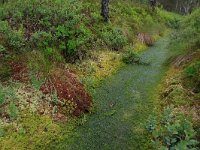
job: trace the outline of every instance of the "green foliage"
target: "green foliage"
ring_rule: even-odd
[[[168,26],[174,29],[178,29],[180,25],[180,19],[175,18],[170,20],[169,20],[167,24],[168,24]]]
[[[12,30],[12,28],[10,27],[8,22],[6,21],[1,21],[0,19],[0,34],[2,39],[0,43],[2,45],[1,48],[1,50],[3,45],[4,49],[7,48],[17,50],[21,49],[24,44],[24,40],[21,32],[20,31]]]
[[[146,7],[137,6],[130,1],[113,1],[111,7],[111,19],[108,25],[101,21],[101,17],[99,11],[99,1],[94,0],[90,1],[66,0],[67,1],[56,0],[52,1],[46,0],[11,0],[5,4],[0,6],[0,26],[0,45],[2,45],[2,51],[9,51],[22,52],[22,50],[26,50],[26,55],[29,61],[28,69],[34,72],[44,73],[48,75],[49,71],[54,64],[54,63],[60,65],[58,59],[56,58],[58,53],[61,53],[66,60],[71,62],[81,56],[85,56],[90,49],[95,50],[101,46],[106,44],[109,49],[119,50],[123,49],[128,42],[132,43],[135,39],[135,35],[143,31],[144,25],[149,27],[147,27],[146,31],[151,31],[150,26],[157,24],[158,19],[156,15],[152,15]],[[3,149],[11,149],[15,146],[15,149],[41,149],[55,149],[60,141],[64,141],[62,146],[56,149],[67,149],[68,136],[71,129],[65,128],[64,130],[50,118],[44,115],[39,117],[37,114],[30,114],[17,109],[19,103],[11,100],[8,108],[9,114],[13,120],[16,119],[17,127],[12,125],[6,129],[6,138],[0,141],[0,147]],[[71,114],[74,110],[75,104],[67,100],[62,106],[63,110],[66,115]],[[43,82],[34,76],[31,76],[31,82],[37,91]],[[92,78],[86,76],[85,80],[93,91],[98,81]],[[136,62],[138,57],[136,54],[127,54],[127,61]],[[109,71],[116,67],[111,68],[107,67],[106,65],[98,66],[99,70],[103,70],[104,73],[111,74]],[[142,143],[148,143],[144,140],[139,127],[139,129],[134,138],[143,140]],[[54,104],[60,103],[59,102],[56,94],[51,97]],[[115,109],[107,114],[114,117],[118,114]],[[108,60],[114,62],[110,64],[116,65],[115,58],[109,59]],[[85,115],[81,121],[83,125],[87,120]],[[135,125],[139,125],[140,120],[138,119]],[[56,107],[54,107],[53,112],[56,112]],[[104,63],[109,62],[105,59]],[[130,126],[132,126],[132,122],[130,122]],[[141,117],[146,116],[142,114]],[[72,133],[74,136],[74,129]],[[70,120],[66,123],[69,124]],[[24,57],[24,52],[22,56]]]
[[[183,21],[182,27],[186,29],[189,28],[187,29],[192,28],[195,32],[196,30],[196,33],[197,35],[200,30],[199,24],[200,22],[200,16],[199,18],[200,9],[196,9],[193,13],[192,11],[192,14],[186,17]]]
[[[172,40],[170,48],[176,53],[178,54],[180,53],[187,52],[189,49],[194,50],[198,49],[200,45],[200,29],[199,25],[200,23],[200,19],[199,12],[200,14],[200,9],[198,9],[191,13],[191,15],[185,17],[180,23],[179,21],[180,26],[178,30],[177,28],[177,32],[173,33]]]
[[[50,46],[51,48],[52,40],[52,36],[51,32],[35,32],[32,36],[31,41],[32,39],[32,44],[35,45],[36,45],[39,47],[37,48],[44,49],[45,53],[46,51],[48,55],[49,54],[50,54],[52,53],[48,53],[48,50],[47,50]]]
[[[5,135],[5,131],[1,126],[0,128],[0,138],[4,136]]]
[[[18,109],[15,103],[13,102],[12,101],[9,105],[9,112],[8,112],[10,117],[12,118],[10,119],[16,119],[18,115]]]
[[[174,33],[173,34],[171,41],[170,49],[172,50],[171,52],[178,56],[184,54],[187,56],[194,52],[198,54],[198,50],[200,46],[200,29],[199,25],[200,23],[200,19],[199,12],[200,14],[200,9],[196,9],[195,11],[191,13],[191,15],[186,16],[180,23],[180,28]],[[186,88],[190,88],[194,93],[199,93],[199,87],[200,75],[199,77],[200,71],[200,63],[199,59],[195,59],[193,62],[193,59],[194,55],[191,55],[189,61],[183,60],[182,64],[180,65],[185,65],[182,74],[184,78],[183,83],[185,84],[183,84]]]
[[[51,58],[51,61],[49,60],[50,59],[46,59],[46,54],[45,56],[44,52],[34,51],[30,53],[29,53],[27,57],[28,59],[28,67],[30,71],[31,69],[31,74],[36,74],[37,72],[44,73],[42,74],[46,77],[48,75],[49,71],[52,66],[52,62],[50,62],[53,60],[55,60],[59,62],[60,61],[64,59],[57,57],[60,56],[60,55],[55,52],[53,56],[49,57]]]
[[[11,74],[10,69],[11,71],[11,69],[8,62],[7,61],[9,58],[8,52],[6,47],[3,45],[5,45],[3,39],[1,42],[1,32],[0,35],[0,80],[3,81],[7,80],[10,76]]]
[[[168,26],[171,28],[176,29],[178,29],[180,25],[180,22],[182,18],[180,15],[170,12],[163,10],[159,9],[157,10],[161,20]]]
[[[139,63],[140,59],[139,55],[132,50],[133,49],[129,49],[125,51],[122,58],[122,61],[127,64],[138,63]]]
[[[200,60],[196,61],[185,68],[184,71],[183,75],[185,78],[186,76],[185,81],[188,85],[186,85],[194,91],[192,92],[199,93],[200,91],[200,83],[199,85],[200,81]]]
[[[9,2],[2,7],[5,9],[0,9],[0,11],[5,11],[9,13],[0,12],[1,16],[0,17],[1,20],[7,20],[0,22],[0,34],[3,34],[3,38],[4,46],[17,49],[21,48],[25,44],[22,42],[26,41],[25,45],[26,49],[39,49],[43,51],[48,56],[53,54],[53,48],[60,50],[66,58],[78,54],[78,50],[84,46],[87,46],[92,36],[90,30],[86,25],[86,20],[81,12],[82,8],[81,2],[73,1],[57,1],[53,2],[45,1],[42,3],[38,0],[33,1],[29,0],[25,2],[20,0],[16,1]],[[12,23],[6,18],[12,18]],[[85,21],[81,22],[84,17]],[[15,26],[13,29],[13,25]],[[39,6],[41,7],[34,7]]]
[[[172,107],[169,107],[165,108],[160,117],[159,121],[155,119],[155,117],[150,116],[146,126],[146,128],[150,133],[152,137],[153,144],[153,148],[161,150],[168,149],[178,150],[179,149],[196,149],[197,147],[198,141],[195,140],[195,132],[190,121],[186,120],[184,116],[180,115],[175,115],[173,111],[174,110]]]
[[[0,53],[3,52],[7,51],[6,50],[4,46],[0,44]]]
[[[121,50],[127,43],[127,39],[119,28],[114,28],[110,30],[106,30],[101,33],[103,35],[101,35],[104,42],[111,48],[115,50]]]
[[[145,125],[145,129],[146,127],[147,131],[152,133],[156,128],[157,126],[157,121],[155,116],[151,115],[148,117],[148,120],[146,124]]]
[[[14,100],[15,97],[14,92],[15,92],[12,88],[6,87],[0,84],[0,106],[8,102],[12,102],[10,101]]]
[[[78,120],[77,124],[81,126],[83,126],[87,121],[87,116],[84,114],[83,114],[80,119],[81,120]]]
[[[15,94],[15,90],[12,89],[14,88],[7,87],[3,87],[0,83],[0,99],[1,113],[5,112],[9,114],[9,117],[13,120],[15,120],[17,117],[19,112],[15,102],[16,99]],[[5,103],[5,107],[4,105]]]
[[[31,74],[30,77],[31,77],[31,81],[32,85],[36,90],[40,90],[41,87],[45,80],[43,79],[39,79],[34,75]]]
[[[6,95],[4,90],[3,89],[2,85],[0,83],[0,105],[2,105],[5,101],[5,97]]]
[[[194,63],[185,68],[185,75],[190,78],[194,78],[197,77],[198,78],[200,74],[200,60],[198,61],[197,61]]]
[[[177,36],[179,41],[188,43],[187,47],[185,48],[191,47],[195,48],[199,48],[200,44],[200,29],[199,25],[200,23],[200,19],[199,12],[200,14],[200,9],[197,9],[197,10],[193,12],[190,16],[187,16],[181,23],[181,27],[179,31],[178,29],[178,33]],[[179,32],[180,31],[182,32]]]
[[[11,70],[9,65],[5,62],[1,62],[0,65],[0,80],[3,81],[7,80],[10,76],[11,74],[10,70]]]
[[[43,0],[42,2],[39,0],[28,0],[24,2],[23,0],[17,0],[15,1],[9,1],[0,7],[0,34],[2,30],[2,41],[0,44],[7,50],[13,49],[19,51],[22,49],[27,50],[41,50],[49,60],[53,58],[55,51],[56,51],[62,54],[68,62],[73,62],[78,59],[81,59],[87,56],[88,49],[93,48],[93,46],[100,46],[102,39],[109,49],[120,50],[129,42],[133,42],[134,40],[133,35],[138,32],[148,31],[157,25],[157,21],[160,21],[159,16],[150,13],[150,11],[147,6],[141,5],[140,7],[140,3],[144,3],[144,1],[137,1],[137,6],[131,1],[125,1],[112,2],[111,5],[112,18],[108,25],[103,22],[99,12],[99,2],[95,1],[91,2],[87,1],[79,1],[75,0],[69,1],[59,1],[61,0],[51,1]]]

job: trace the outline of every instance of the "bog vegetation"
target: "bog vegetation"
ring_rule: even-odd
[[[199,24],[200,19],[199,15],[200,11],[198,8],[190,15],[186,17],[178,23],[178,27],[176,31],[171,35],[171,43],[169,47],[171,51],[173,57],[168,60],[171,62],[171,67],[168,72],[166,78],[163,82],[160,91],[160,95],[161,105],[165,107],[161,116],[150,116],[146,126],[151,135],[153,140],[153,144],[156,149],[198,149],[199,140],[199,129],[200,125],[199,118],[199,100],[200,92],[199,71],[200,52],[199,54],[200,42],[200,28]]]
[[[50,143],[55,142],[56,143],[66,138],[70,140],[70,135],[75,134],[74,129],[83,119],[76,119],[87,113],[95,111],[93,105],[92,94],[101,81],[115,72],[124,65],[129,64],[136,64],[140,63],[140,59],[139,54],[148,47],[152,46],[154,42],[167,33],[170,28],[174,30],[172,35],[171,50],[179,56],[174,63],[177,65],[181,73],[176,82],[171,84],[167,83],[165,89],[172,88],[173,90],[164,91],[164,103],[177,105],[182,107],[187,107],[183,110],[189,109],[188,103],[196,108],[199,104],[200,80],[199,76],[200,70],[199,50],[200,44],[200,26],[199,9],[195,10],[191,15],[183,17],[159,8],[154,11],[144,3],[119,0],[110,2],[110,17],[108,23],[104,22],[99,11],[101,7],[99,1],[95,0],[57,0],[53,1],[49,0],[8,0],[0,4],[0,119],[0,149],[34,149],[46,149]],[[159,128],[151,127],[150,130],[160,131],[154,138],[154,146],[158,147],[167,148],[172,145],[176,147],[184,146],[189,147],[195,147],[196,140],[191,140],[195,137],[194,131],[190,122],[182,120],[177,117],[177,119],[168,120],[167,126],[162,127],[162,123],[158,123]],[[165,132],[166,128],[176,125],[173,129],[180,138],[174,138],[171,132]],[[182,99],[176,97],[181,92],[183,96]],[[179,90],[177,94],[171,95],[174,90]],[[191,103],[186,99],[185,94],[191,99]],[[170,137],[169,141],[164,142],[166,136]],[[176,130],[180,127],[181,128],[180,135]],[[187,94],[188,90],[192,92],[192,96]],[[187,126],[186,130],[182,129],[185,124]],[[199,127],[196,120],[195,127]],[[152,122],[149,121],[148,129]],[[196,109],[195,113],[200,113]],[[165,136],[162,132],[168,134]]]

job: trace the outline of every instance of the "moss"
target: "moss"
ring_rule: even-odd
[[[181,73],[179,69],[171,68],[167,73],[167,74],[164,81],[163,80],[162,94],[162,98],[164,99],[163,103],[172,104],[177,106],[181,105],[185,105],[190,103],[192,102],[188,101],[188,96],[186,90],[182,85],[181,82]]]
[[[137,42],[134,46],[134,51],[137,52],[141,52],[145,50],[146,48],[147,50],[147,46],[144,44],[140,42]]]
[[[63,126],[59,125],[58,123],[54,123],[50,117],[46,116],[40,116],[36,114],[26,113],[28,112],[22,112],[24,113],[20,115],[22,117],[19,119],[14,123],[5,127],[5,133],[4,138],[0,138],[0,145],[1,149],[8,149],[12,150],[13,149],[24,150],[28,149],[32,150],[41,149],[48,149],[47,145],[51,145],[51,143],[53,143],[57,142],[70,135],[73,129],[73,125],[68,124],[68,125],[69,126],[65,127],[65,131],[63,131]],[[62,135],[65,134],[64,136]]]
[[[121,55],[115,52],[105,51],[107,52],[103,52],[99,54],[99,60],[95,70],[96,70],[94,76],[98,79],[102,79],[111,75],[117,70],[124,65],[121,61]]]
[[[87,60],[84,60],[82,63],[73,65],[69,64],[68,65],[69,68],[76,72],[76,73],[79,77],[90,90],[99,85],[101,81],[115,73],[118,70],[125,65],[122,61],[122,52],[118,52],[106,50],[101,50],[99,51],[93,52],[91,58]]]

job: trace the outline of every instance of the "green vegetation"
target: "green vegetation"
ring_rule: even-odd
[[[140,1],[124,0],[110,1],[110,14],[108,22],[104,22],[99,12],[101,5],[98,0],[23,0],[7,0],[0,4],[0,149],[28,149],[32,150],[39,149],[97,149],[152,149],[151,136],[155,144],[155,148],[184,147],[194,148],[196,143],[193,127],[198,129],[198,117],[192,116],[193,125],[172,111],[153,120],[154,127],[149,120],[148,129],[152,130],[149,136],[143,125],[150,114],[154,109],[158,114],[160,106],[173,104],[176,110],[183,110],[198,106],[196,101],[199,97],[199,74],[200,70],[199,59],[200,30],[199,9],[195,10],[191,15],[183,17],[158,8],[154,11],[147,5],[147,1]],[[173,63],[178,66],[178,72],[175,68],[170,69],[166,78],[170,78],[170,82],[163,81],[163,86],[160,93],[162,102],[153,98],[154,88],[159,82],[167,68],[163,64],[169,55],[178,56],[183,53],[185,55]],[[157,41],[173,28],[169,50],[167,46],[169,42],[167,38]],[[173,118],[163,123],[163,118],[170,117],[173,113]],[[191,51],[194,53],[188,63],[188,55]],[[186,111],[182,111],[187,117],[191,115]],[[142,54],[145,49],[149,50]],[[174,76],[173,72],[178,73]]]
[[[164,110],[162,111],[163,115],[157,117],[158,119],[154,117],[150,117],[147,124],[147,128],[151,133],[152,138],[155,149],[197,149],[199,142],[195,139],[198,139],[199,135],[200,120],[198,116],[199,112],[199,86],[200,88],[199,79],[199,59],[200,61],[199,48],[200,38],[199,21],[200,17],[199,16],[200,10],[196,9],[192,14],[187,16],[182,20],[178,22],[177,27],[175,33],[172,33],[171,40],[169,47],[171,51],[172,58],[170,58],[171,63],[170,68],[162,84],[160,96],[161,104]],[[174,105],[175,108],[171,110],[171,109],[166,106]],[[168,119],[163,124],[163,120]]]
[[[177,30],[175,34],[172,36],[172,40],[170,48],[175,52],[178,54],[185,53],[183,52],[187,53],[190,50],[194,51],[198,50],[200,41],[200,34],[199,36],[200,29],[199,24],[200,20],[199,16],[200,10],[198,9],[197,9],[190,15],[186,17],[182,20],[179,22],[179,26],[180,26]]]
[[[1,134],[5,136],[1,139],[1,149],[18,149],[23,150],[27,149],[27,148],[31,150],[42,149],[42,150],[49,149],[54,149],[54,148],[53,144],[52,147],[48,146],[51,143],[57,141],[62,141],[62,139],[67,139],[69,140],[65,143],[67,144],[67,142],[70,142],[70,137],[73,132],[73,135],[76,134],[73,130],[74,130],[74,126],[72,122],[67,124],[67,126],[65,125],[58,124],[53,122],[52,119],[46,116],[42,116],[42,117],[38,115],[26,112],[26,113],[21,114],[21,118],[17,120],[15,126],[10,125],[5,128],[5,131],[1,130]],[[64,149],[64,144],[63,147],[58,147],[58,149]],[[65,130],[62,129],[64,126]]]
[[[199,24],[200,18],[199,16],[200,10],[198,9],[188,16],[180,22],[180,27],[172,38],[170,49],[173,51],[171,52],[177,55],[175,61],[174,59],[174,64],[177,68],[175,69],[178,73],[177,77],[179,81],[178,81],[182,87],[183,91],[183,93],[187,93],[188,89],[197,94],[198,94],[199,82],[199,59],[200,61],[199,52],[200,40],[199,31],[200,33]]]
[[[199,80],[200,82],[200,59],[196,61],[191,64],[184,69],[184,73],[185,71],[184,75],[187,79],[188,83],[189,81],[189,86],[195,88],[192,90],[196,93],[199,93],[200,91],[199,89],[200,85]]]
[[[34,49],[41,50],[44,54],[48,56],[53,54],[53,49],[56,49],[61,52],[67,60],[71,56],[77,55],[79,48],[88,45],[91,37],[91,31],[85,26],[88,22],[81,12],[84,7],[81,2],[59,1],[53,2],[43,1],[42,3],[39,1],[28,1],[24,2],[19,0],[6,3],[1,10],[0,16],[1,22],[1,32],[3,40],[1,44],[10,52],[10,47],[14,50],[18,52],[24,50],[28,51]],[[84,22],[80,24],[84,18]],[[11,20],[8,19],[11,18]]]
[[[89,115],[83,116],[82,122],[76,129],[77,135],[72,136],[72,141],[69,145],[65,143],[69,140],[68,139],[61,141],[57,145],[56,150],[59,146],[64,145],[69,146],[69,149],[79,149],[83,150],[88,149],[106,149],[110,150],[115,149],[117,150],[122,149],[131,149],[136,150],[140,149],[143,150],[152,149],[151,139],[144,127],[145,122],[151,112],[159,107],[160,103],[158,99],[154,99],[154,93],[156,90],[155,86],[157,85],[167,69],[162,65],[168,57],[168,51],[167,47],[169,39],[165,38],[158,41],[147,51],[140,55],[142,60],[151,61],[151,65],[134,65],[132,64],[125,66],[113,75],[102,81],[100,86],[96,87],[95,93],[93,93],[94,107],[94,111]],[[51,143],[51,145],[55,145],[55,143]]]
[[[175,113],[172,107],[168,107],[164,109],[162,113],[159,117],[159,122],[158,119],[157,120],[155,116],[150,116],[148,121],[146,125],[146,129],[151,133],[153,141],[153,148],[156,149],[162,150],[173,149],[196,149],[198,142],[195,138],[196,133],[193,128],[192,123],[186,119],[183,115],[179,114],[175,114]]]
[[[135,63],[139,63],[140,59],[139,55],[132,50],[133,49],[130,49],[126,50],[126,52],[124,54],[122,59],[124,63],[128,64]]]
[[[127,45],[134,46],[135,51],[140,51],[145,49],[144,43],[141,43],[137,38],[138,33],[148,33],[152,36],[163,35],[165,26],[169,20],[171,22],[177,17],[166,17],[170,14],[159,9],[159,13],[152,13],[148,7],[139,3],[134,3],[130,1],[123,1],[111,2],[111,17],[110,22],[104,23],[99,13],[100,5],[99,1],[62,1],[58,0],[54,2],[45,0],[41,1],[37,0],[33,1],[30,0],[25,2],[20,0],[14,1],[11,0],[5,3],[0,6],[0,33],[1,37],[0,46],[2,56],[1,63],[4,64],[0,67],[1,77],[6,79],[11,76],[10,61],[19,61],[30,65],[30,70],[34,69],[34,73],[41,72],[47,77],[50,70],[55,67],[55,64],[64,62],[64,61],[72,63],[76,62],[80,63],[84,59],[90,59],[97,56],[91,56],[93,51],[105,49],[120,51],[115,53],[117,54],[123,51]],[[156,23],[160,21],[160,25]]]

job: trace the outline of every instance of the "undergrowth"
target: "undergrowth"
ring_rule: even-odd
[[[199,18],[200,9],[196,9],[192,14],[187,16],[182,20],[173,24],[172,24],[176,30],[172,33],[170,46],[172,58],[171,56],[170,60],[170,68],[162,84],[161,90],[159,91],[163,115],[157,115],[158,119],[151,116],[146,126],[150,133],[155,149],[198,149],[199,145],[198,139],[200,134],[199,133],[200,122],[199,113],[199,105],[200,107],[199,96],[200,78],[199,65],[200,55],[199,51],[200,37],[200,30],[199,26],[200,16]],[[168,107],[174,104],[174,110]],[[164,118],[166,121],[162,122]]]
[[[146,128],[152,136],[153,144],[153,149],[164,150],[172,149],[176,150],[183,149],[196,149],[197,147],[198,142],[195,138],[196,133],[193,128],[191,122],[187,120],[185,116],[173,113],[173,107],[168,107],[164,109],[162,113],[159,117],[159,119],[158,119],[154,116],[150,116],[148,121],[146,125]]]
[[[2,81],[0,88],[1,123],[0,134],[0,149],[46,149],[41,145],[48,145],[48,143],[59,142],[54,139],[62,140],[66,136],[71,136],[71,127],[68,132],[66,128],[56,122],[69,121],[72,116],[79,116],[83,113],[89,112],[92,106],[91,97],[88,93],[95,92],[95,87],[99,85],[100,81],[111,75],[124,65],[123,59],[127,61],[134,61],[135,54],[144,50],[149,46],[153,44],[153,39],[157,39],[165,34],[167,27],[172,26],[176,28],[177,17],[162,10],[153,13],[148,6],[130,1],[114,1],[110,2],[110,21],[107,23],[103,22],[99,12],[100,8],[100,1],[92,0],[55,1],[43,0],[29,0],[25,1],[21,0],[10,0],[0,6],[0,81]],[[141,33],[148,36],[150,44],[141,41],[137,36]],[[133,47],[133,53],[127,54],[127,47]],[[159,26],[157,22],[160,22]]]

